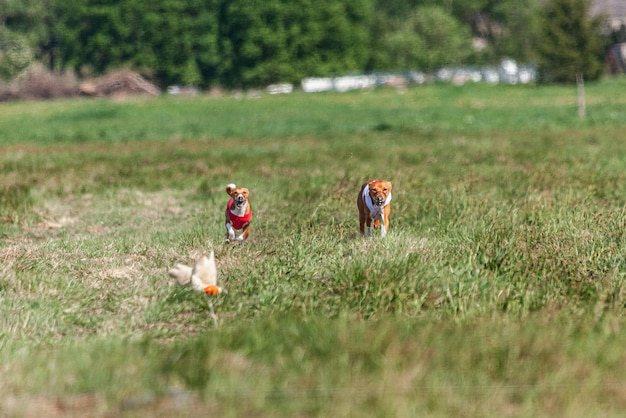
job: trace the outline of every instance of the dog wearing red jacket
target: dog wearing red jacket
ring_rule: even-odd
[[[381,228],[381,237],[385,236],[389,228],[389,217],[391,210],[390,203],[392,196],[391,192],[392,188],[391,182],[384,180],[370,180],[362,185],[357,200],[357,205],[359,213],[360,233],[368,237],[371,237],[371,226],[373,221],[375,229]]]
[[[234,184],[230,184],[226,186],[226,191],[230,198],[225,212],[226,242],[239,242],[243,244],[250,236],[250,224],[252,220],[252,211],[250,203],[248,199],[249,195],[249,189],[242,187],[238,187]]]

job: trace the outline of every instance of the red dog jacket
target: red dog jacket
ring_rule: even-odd
[[[251,211],[243,216],[238,216],[232,213],[230,208],[233,203],[233,198],[231,198],[228,203],[227,207],[230,221],[234,229],[238,230],[242,229],[244,225],[252,220],[252,213]]]

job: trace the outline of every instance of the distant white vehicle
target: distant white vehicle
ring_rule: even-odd
[[[531,83],[535,81],[537,77],[535,68],[530,66],[520,66],[518,74],[518,78],[520,83],[525,84]]]
[[[376,83],[376,77],[365,75],[360,75],[358,76],[350,76],[338,77],[333,80],[333,87],[335,91],[342,92],[358,89],[364,89],[374,87]]]
[[[319,78],[314,77],[310,78],[306,78],[302,80],[301,85],[304,92],[310,93],[327,91],[331,91],[333,88],[333,82],[332,78],[326,77],[328,78]]]
[[[293,85],[289,83],[281,83],[277,84],[272,84],[267,87],[267,90],[269,94],[288,94],[292,92],[293,90]]]
[[[518,66],[515,60],[510,59],[502,59],[499,66],[500,81],[509,84],[517,84],[518,80]]]

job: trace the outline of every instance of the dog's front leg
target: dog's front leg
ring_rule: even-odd
[[[369,237],[371,235],[371,231],[370,222],[367,222],[365,219],[360,222],[360,232],[362,236],[367,236]]]
[[[369,238],[370,237],[372,236],[372,219],[370,218],[369,217],[365,223],[365,236]]]
[[[378,218],[380,226],[381,232],[381,237],[385,237],[386,233],[386,226],[385,219],[383,214],[380,214]]]
[[[381,224],[382,222],[381,236],[385,236],[389,228],[389,223],[390,207],[388,204],[384,209],[383,213],[381,215]]]
[[[227,232],[227,241],[230,242],[235,240],[235,231],[230,222],[227,222],[225,225]]]

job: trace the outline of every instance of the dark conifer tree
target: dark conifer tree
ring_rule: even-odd
[[[578,76],[582,75],[585,80],[596,80],[602,75],[604,50],[601,32],[601,21],[597,18],[590,17],[590,0],[547,0],[536,40],[536,47],[539,58],[540,79],[544,82],[575,82]]]

